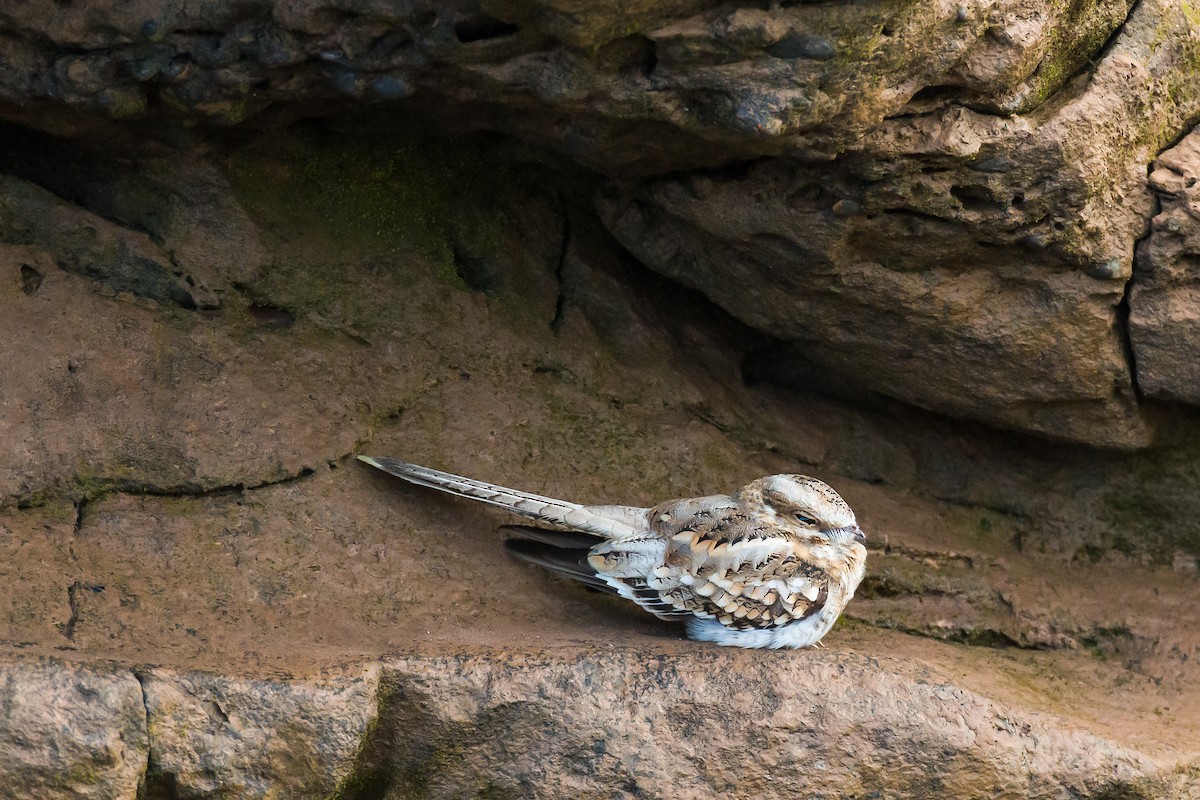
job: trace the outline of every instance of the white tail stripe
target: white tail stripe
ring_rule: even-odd
[[[424,467],[390,458],[376,458],[360,455],[359,460],[412,483],[496,506],[525,517],[603,536],[607,538],[617,538],[635,534],[636,530],[623,521],[604,516],[583,505],[537,495]]]
[[[494,493],[501,493],[520,498],[568,508],[583,508],[578,504],[512,489],[498,485],[389,458],[377,458],[359,455],[358,459],[386,472],[432,488],[442,489],[453,493],[487,502],[486,495]]]

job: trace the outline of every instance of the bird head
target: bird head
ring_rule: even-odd
[[[865,535],[857,523],[854,513],[836,491],[822,481],[804,475],[783,474],[765,477],[758,482],[764,510],[775,514],[777,523],[787,527],[805,537],[817,537],[835,544],[849,545],[854,542],[866,546]]]

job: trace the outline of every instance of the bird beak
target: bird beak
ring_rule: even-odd
[[[854,540],[865,547],[867,542],[865,534],[860,527],[856,525],[849,529],[848,531],[852,536]]]

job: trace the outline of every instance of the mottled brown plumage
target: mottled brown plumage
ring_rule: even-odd
[[[801,647],[813,645],[828,631],[861,581],[865,563],[865,538],[850,509],[834,490],[819,480],[801,475],[774,475],[752,482],[732,496],[720,495],[669,501],[648,509],[625,506],[585,506],[523,492],[390,459],[361,457],[363,461],[409,481],[506,508],[515,513],[571,532],[511,525],[519,537],[508,544],[513,555],[631,600],[661,618],[686,621],[692,638],[745,647]]]

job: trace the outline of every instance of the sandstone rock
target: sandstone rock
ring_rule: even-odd
[[[145,711],[138,682],[129,671],[90,668],[54,660],[5,660],[0,663],[0,785],[6,798],[93,798],[97,800],[135,800],[139,794],[145,772],[148,742]]]
[[[134,675],[106,673],[57,662],[5,663],[6,715],[0,750],[0,776],[14,796],[124,798],[147,796],[229,797],[428,796],[550,797],[631,794],[696,798],[722,793],[833,798],[880,792],[899,799],[931,796],[1049,798],[1114,796],[1188,798],[1197,787],[1194,768],[1155,759],[1097,736],[1063,729],[1055,719],[997,703],[950,683],[937,671],[906,658],[812,651],[781,659],[779,652],[706,651],[668,646],[632,649],[611,646],[513,652],[472,649],[453,655],[414,652],[384,662],[326,672],[317,678],[242,679],[158,669],[140,672],[145,708]]]
[[[375,719],[379,671],[374,665],[327,675],[318,680],[255,680],[155,669],[140,674],[151,738],[147,784],[152,792],[156,787],[169,787],[172,795],[202,798],[328,797],[350,774],[363,739]]]
[[[604,198],[604,215],[616,237],[645,264],[701,291],[748,324],[794,344],[797,354],[866,388],[942,412],[1099,444],[1130,446],[1146,443],[1147,431],[1139,419],[1115,319],[1123,283],[1099,280],[1035,252],[1013,261],[1003,246],[1018,247],[1016,233],[1000,229],[986,235],[994,241],[974,242],[981,235],[963,217],[998,212],[952,211],[943,219],[895,200],[898,191],[929,198],[952,197],[958,184],[933,189],[928,177],[914,179],[928,187],[928,194],[898,187],[914,177],[878,178],[868,184],[859,176],[840,176],[837,167],[814,168],[766,160],[731,176],[688,176],[645,185],[635,194]],[[865,212],[849,218],[829,211],[833,199],[858,196]],[[816,389],[819,385],[780,370],[774,377],[790,385]],[[949,184],[991,180],[959,176],[934,178]],[[878,235],[889,242],[886,253],[877,252]],[[1011,197],[995,203],[1008,208]]]
[[[6,39],[0,93],[16,116],[27,103],[59,105],[120,118],[147,114],[159,100],[185,113],[228,124],[240,122],[278,102],[327,100],[340,95],[366,102],[390,101],[417,91],[497,110],[496,121],[552,143],[592,165],[654,170],[795,148],[832,156],[891,115],[949,100],[1003,114],[1033,110],[1071,79],[1127,17],[1130,0],[1075,5],[1013,0],[985,7],[974,3],[911,6],[783,4],[769,8],[722,6],[707,0],[632,3],[613,9],[565,0],[545,0],[512,6],[468,1],[369,7],[346,2],[211,3],[182,10],[148,2],[35,14],[18,2],[0,6],[15,34]]]
[[[280,335],[271,325],[246,314],[246,299],[233,295],[240,310],[226,309],[244,320],[251,335],[266,337],[255,343],[236,343],[193,311],[156,292],[179,289],[181,299],[192,296],[186,281],[146,265],[144,273],[163,282],[121,282],[125,272],[97,273],[93,278],[63,270],[45,249],[0,244],[0,270],[10,278],[0,282],[0,302],[6,306],[7,346],[0,355],[7,377],[6,398],[25,397],[26,401],[6,404],[0,414],[0,433],[11,445],[6,459],[0,459],[0,495],[5,503],[40,503],[48,490],[78,499],[114,486],[157,488],[168,491],[205,486],[254,485],[302,473],[308,463],[321,463],[310,447],[334,432],[283,420],[286,410],[262,400],[257,408],[271,419],[250,422],[242,413],[249,408],[243,401],[230,406],[228,400],[250,386],[298,386],[295,373],[274,370],[252,355]],[[233,441],[246,430],[271,426],[294,445],[272,448],[267,471],[243,461]],[[164,400],[177,411],[192,403],[205,410],[187,426],[149,410]],[[308,360],[308,355],[280,341],[282,361]],[[310,361],[311,376],[323,383],[331,373]],[[54,325],[51,320],[80,313],[80,324]],[[308,394],[290,407],[298,410],[319,402]],[[80,217],[67,214],[67,227],[83,239],[87,230],[71,227]],[[118,359],[96,359],[107,346],[123,354]],[[117,226],[97,222],[94,230],[106,234]],[[348,449],[353,436],[328,450]],[[358,347],[347,338],[342,346],[349,352]],[[152,246],[144,236],[131,236],[133,241]],[[355,412],[334,407],[329,413],[338,415]],[[157,301],[172,311],[162,316]],[[62,438],[50,432],[71,430]],[[225,344],[208,339],[214,332]]]
[[[1172,0],[733,6],[698,0],[599,4],[570,0],[393,4],[326,2],[56,4],[48,9],[0,0],[0,117],[10,121],[0,146],[0,301],[5,337],[0,364],[0,586],[0,654],[133,662],[151,724],[124,783],[146,796],[600,796],[621,795],[1185,797],[1197,787],[1195,575],[1185,567],[1198,550],[1194,422],[1162,414],[1173,447],[1128,456],[1009,436],[946,415],[1096,446],[1139,447],[1150,440],[1125,347],[1126,283],[1157,289],[1132,250],[1154,205],[1144,166],[1200,112],[1199,45],[1185,10]],[[716,490],[777,470],[827,475],[852,502],[872,536],[872,576],[822,652],[724,652],[681,641],[680,631],[504,560],[495,516],[345,468],[366,448],[585,502],[641,502]],[[85,717],[109,707],[71,699],[23,709],[27,743],[48,734],[67,705]],[[410,136],[408,128],[498,131],[524,139],[536,153],[484,138],[441,144]],[[1185,159],[1164,155],[1150,181],[1154,192],[1187,193]],[[609,179],[594,219],[596,177],[562,165],[562,155]],[[121,715],[87,742],[123,741]],[[1189,355],[1161,347],[1160,377]],[[805,390],[745,385],[748,373]],[[72,680],[51,670],[37,686]]]
[[[736,9],[703,2],[638,3],[610,11],[550,0],[510,8],[469,3],[363,10],[356,4],[273,3],[258,10],[221,2],[175,11],[144,3],[106,10],[64,7],[42,16],[17,3],[5,8],[14,25],[0,87],[9,118],[78,134],[67,109],[115,117],[148,115],[165,103],[186,119],[233,125],[277,106],[283,119],[336,96],[357,104],[421,101],[413,107],[446,127],[503,129],[619,178],[624,191],[602,204],[615,233],[647,265],[700,290],[749,325],[797,345],[806,360],[873,391],[943,413],[1100,446],[1134,448],[1150,442],[1127,362],[1122,304],[1135,242],[1151,209],[1141,173],[1152,154],[1200,112],[1200,73],[1190,67],[1199,50],[1184,15],[1168,0],[1079,4],[1008,0],[997,5],[837,6],[802,4]],[[742,163],[710,175],[677,171]],[[636,175],[669,175],[640,186],[627,184]],[[150,284],[142,270],[117,282]]]
[[[91,263],[99,275],[114,271],[103,259],[113,260],[114,252],[155,261],[200,308],[216,308],[229,283],[250,283],[264,264],[259,231],[232,195],[227,179],[213,161],[184,155],[174,148],[142,140],[103,147],[93,142],[65,141],[14,126],[6,127],[0,149],[0,170],[46,191],[38,197],[33,188],[15,183],[6,205],[16,221],[23,221],[21,238],[4,231],[7,242],[31,240],[56,252],[67,266]],[[90,243],[80,241],[79,228],[96,231]],[[40,210],[22,196],[34,195],[46,207]]]
[[[16,178],[4,177],[0,187],[0,239],[11,244],[35,244],[44,248],[63,269],[97,280],[113,292],[128,292],[133,295],[190,309],[215,306],[219,303],[203,287],[199,288],[173,264],[169,256],[144,235],[127,230],[65,202],[46,190]]]
[[[807,652],[785,659],[763,652],[641,653],[596,649],[569,653],[486,654],[401,659],[385,663],[383,679],[392,689],[381,715],[381,735],[391,748],[375,747],[373,776],[393,798],[419,791],[429,797],[479,796],[532,797],[635,795],[698,798],[712,795],[833,798],[854,796],[1056,798],[1136,794],[1158,778],[1154,761],[1094,736],[1064,731],[1051,719],[1004,708],[896,659]],[[413,729],[425,732],[419,739],[405,736]]]
[[[617,237],[646,264],[702,292],[745,322],[791,343],[807,361],[845,375],[865,387],[933,410],[1103,446],[1136,447],[1148,443],[1149,432],[1139,413],[1118,310],[1131,269],[1132,249],[1151,207],[1140,173],[1155,143],[1166,139],[1160,118],[1142,116],[1141,108],[1151,101],[1175,119],[1199,100],[1193,85],[1184,104],[1158,100],[1173,84],[1178,54],[1157,48],[1159,26],[1174,19],[1168,5],[1140,4],[1086,84],[1062,92],[1059,102],[1036,114],[1006,118],[951,105],[884,122],[829,165],[809,165],[780,157],[717,171],[672,176],[609,192],[601,200],[602,213]],[[802,386],[806,376],[780,376],[780,380]]]
[[[1130,301],[1130,331],[1140,390],[1148,396],[1196,404],[1200,402],[1200,274],[1196,267],[1200,258],[1200,132],[1193,131],[1155,160],[1147,183],[1158,198],[1159,208],[1151,223],[1149,235],[1138,244],[1134,283]]]

